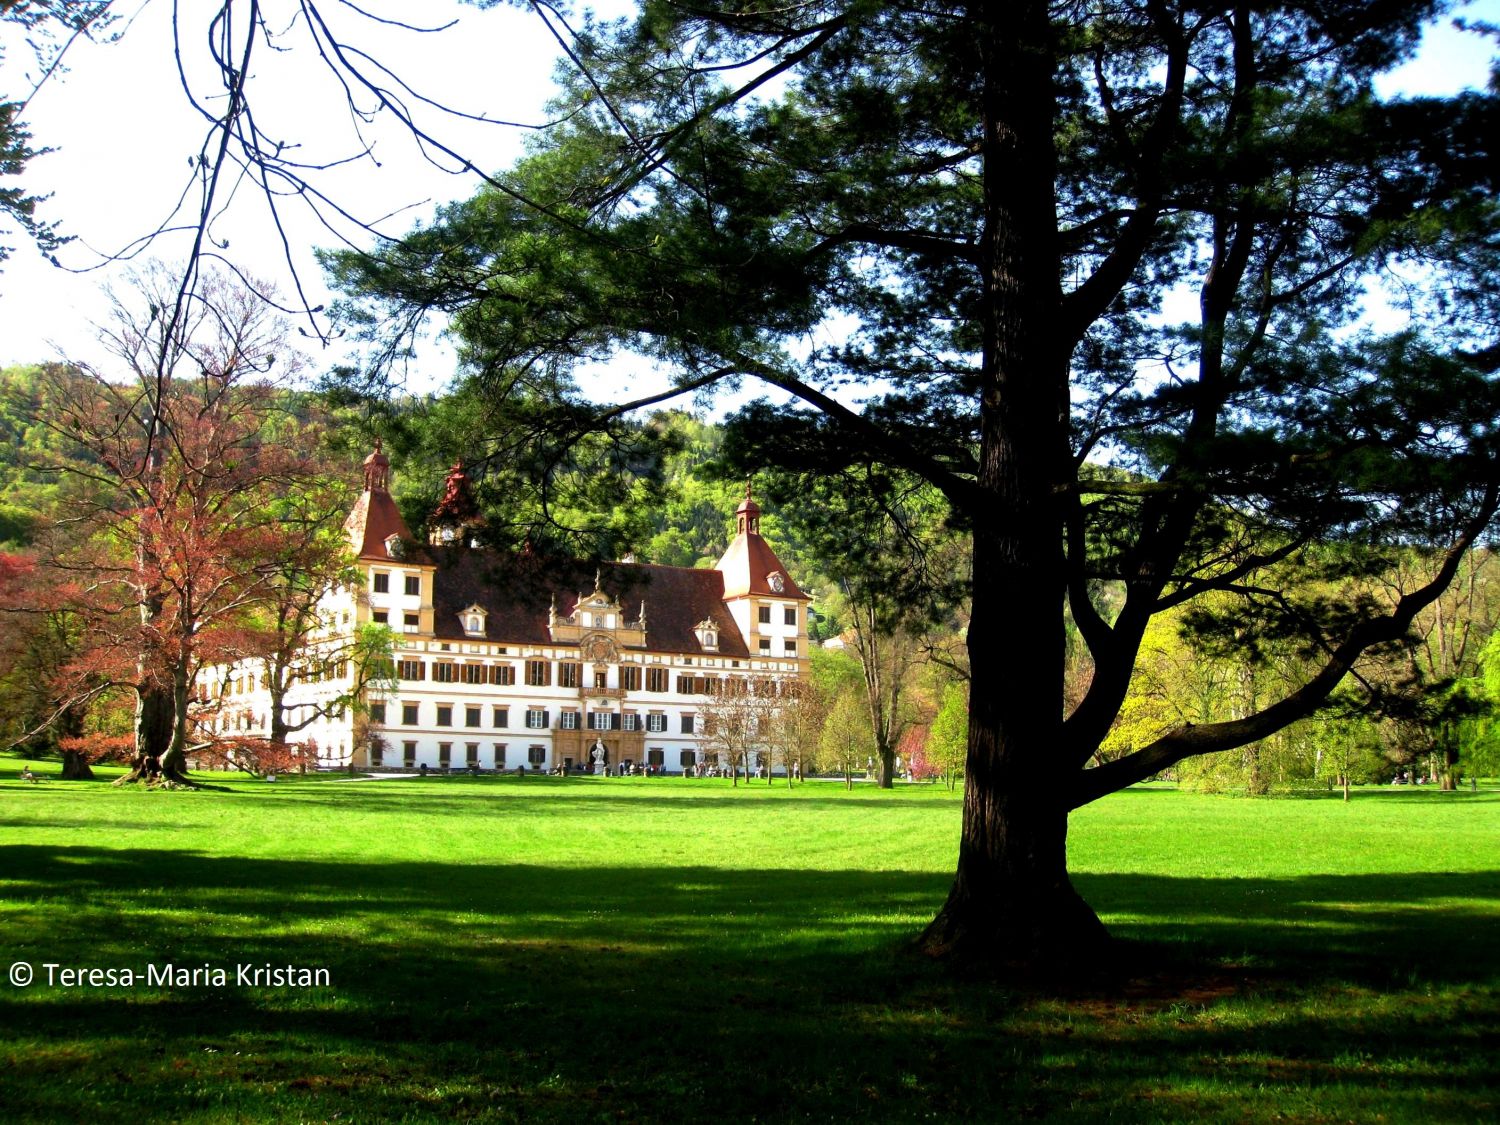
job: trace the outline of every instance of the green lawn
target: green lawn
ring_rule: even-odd
[[[941,903],[955,856],[959,800],[940,788],[745,787],[674,779],[495,779],[228,781],[221,791],[167,793],[18,778],[18,763],[0,762],[0,969],[16,961],[95,967],[291,965],[328,968],[332,985],[316,989],[0,986],[0,1118],[10,1121],[534,1119],[538,1120],[1131,1120],[1482,1121],[1500,1118],[1500,792],[1358,791],[1354,800],[1210,798],[1145,787],[1117,795],[1075,815],[1070,848],[1079,888],[1132,951],[1133,974],[1117,985],[1048,995],[957,976],[912,956],[903,946]]]

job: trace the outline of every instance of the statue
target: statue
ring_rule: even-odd
[[[592,750],[591,757],[595,772],[602,774],[605,772],[605,763],[606,751],[601,738],[597,738]]]

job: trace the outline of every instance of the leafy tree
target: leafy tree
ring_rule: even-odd
[[[1388,765],[1379,752],[1379,742],[1375,725],[1368,715],[1360,713],[1341,715],[1335,712],[1318,722],[1316,738],[1318,747],[1317,774],[1341,789],[1344,801],[1348,802],[1352,784],[1379,782],[1389,777]]]
[[[870,728],[869,710],[859,692],[846,688],[834,697],[829,708],[817,743],[816,762],[820,772],[844,775],[847,788],[852,788],[854,773],[864,771],[875,750],[874,735]]]
[[[1463,747],[1462,765],[1465,773],[1471,778],[1500,776],[1500,633],[1492,633],[1481,655],[1481,682],[1484,696],[1489,706],[1474,723]]]
[[[827,721],[830,701],[816,684],[799,681],[786,681],[781,685],[782,693],[770,717],[766,740],[768,761],[773,768],[777,759],[782,763],[788,787],[792,787],[794,781],[805,777],[809,763],[816,762],[823,730]]]
[[[234,769],[255,777],[262,777],[305,770],[309,765],[317,766],[316,748],[300,743],[277,742],[270,739],[232,736],[217,737],[194,751],[194,760],[209,768]]]
[[[58,409],[49,388],[85,376],[61,366],[18,366],[0,370],[0,540],[19,550],[30,546],[37,528],[51,517],[63,483],[58,474],[38,470],[37,465],[57,465],[78,451],[48,423]]]
[[[788,7],[651,0],[638,21],[587,29],[550,129],[521,163],[387,252],[336,260],[337,281],[371,301],[370,324],[416,325],[428,310],[447,313],[474,370],[546,372],[563,399],[578,402],[574,365],[632,347],[674,372],[682,394],[757,379],[791,400],[753,403],[736,417],[746,457],[809,475],[872,465],[927,481],[973,538],[970,711],[963,829],[954,888],[922,940],[929,951],[1013,962],[1092,959],[1107,935],[1067,878],[1066,829],[1070,810],[1191,757],[1247,747],[1315,712],[1370,647],[1398,640],[1447,584],[1497,511],[1495,340],[1483,303],[1494,290],[1493,95],[1381,101],[1373,81],[1407,56],[1441,5],[1430,0],[1071,4],[873,5],[824,0]],[[1150,619],[1217,590],[1235,595],[1246,634],[1302,638],[1308,674],[1236,718],[1176,727],[1103,765],[1095,757],[1123,703]],[[1364,549],[1419,544],[1434,566],[1389,602],[1329,597],[1291,604],[1260,582],[1273,566],[1331,575]],[[1400,279],[1408,327],[1388,339],[1360,329],[1360,292],[1383,276]],[[1064,695],[1069,614],[1092,659],[1092,678],[1070,713]],[[1108,613],[1092,599],[1102,581],[1123,592]],[[663,399],[655,394],[603,410],[604,419]]]
[[[1391,735],[1387,754],[1397,765],[1408,766],[1424,758],[1444,789],[1455,789],[1461,776],[1465,747],[1483,736],[1486,716],[1494,706],[1481,680],[1485,652],[1500,617],[1500,578],[1492,550],[1475,550],[1464,559],[1448,589],[1417,616],[1409,634],[1379,670],[1379,675],[1364,678],[1374,687],[1375,702],[1386,719],[1382,728]],[[1388,585],[1399,585],[1409,571],[1420,574],[1433,563],[1421,553],[1407,552],[1396,557],[1393,576],[1377,584],[1377,592],[1386,597]]]
[[[80,455],[51,466],[71,483],[56,525],[39,542],[41,565],[54,577],[45,609],[69,612],[77,622],[78,647],[56,686],[60,712],[115,690],[129,690],[138,700],[133,778],[181,781],[191,743],[193,687],[200,668],[244,652],[251,632],[249,613],[267,599],[298,529],[282,520],[277,498],[313,482],[316,466],[305,445],[273,441],[272,419],[283,402],[265,377],[275,364],[291,372],[282,324],[252,292],[218,281],[195,297],[193,317],[163,318],[170,282],[158,270],[138,278],[140,310],[129,299],[117,298],[115,324],[106,338],[129,381],[101,372],[59,373],[50,390],[56,411],[47,421]]]
[[[703,723],[703,746],[706,754],[716,756],[722,766],[728,766],[733,785],[737,788],[741,772],[749,781],[752,756],[762,747],[770,718],[771,698],[762,694],[744,677],[732,677],[717,682],[714,691],[706,697],[699,708]]]
[[[323,602],[341,586],[359,581],[342,524],[348,505],[342,482],[312,473],[312,467],[297,493],[277,498],[269,505],[282,533],[264,563],[269,573],[256,602],[248,608],[240,658],[259,664],[269,698],[267,747],[242,755],[254,761],[280,762],[281,750],[312,724],[348,710],[364,711],[367,692],[393,691],[393,634],[388,627],[368,622],[350,631],[346,623],[331,620]],[[337,693],[320,693],[316,700],[290,701],[297,682],[347,678],[347,688]]]
[[[905,735],[899,748],[899,754],[906,765],[911,779],[915,781],[933,781],[942,775],[942,770],[929,759],[926,750],[929,733],[929,728],[924,726],[912,726]]]
[[[32,557],[0,555],[0,614],[6,624],[0,642],[0,735],[8,745],[25,744],[30,754],[59,753],[63,760],[62,778],[69,780],[92,780],[91,753],[67,742],[84,736],[88,710],[78,701],[57,699],[54,686],[76,654],[80,624],[77,615],[52,601],[56,575],[38,569]]]
[[[930,633],[952,629],[954,607],[961,601],[968,560],[959,539],[943,526],[945,507],[940,496],[920,479],[863,467],[832,475],[771,473],[766,490],[784,521],[822,572],[837,574],[841,614],[861,667],[864,693],[875,750],[877,783],[883,788],[892,787],[899,744],[919,715],[917,672],[939,648]],[[730,462],[745,457],[743,434],[730,434],[723,457]]]
[[[951,789],[962,774],[967,754],[968,736],[968,703],[966,685],[959,683],[950,683],[944,687],[940,707],[931,725],[924,749],[924,754],[928,762],[946,778]]]

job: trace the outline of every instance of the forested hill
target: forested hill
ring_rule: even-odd
[[[619,478],[609,490],[576,489],[569,497],[575,505],[553,512],[562,522],[612,526],[620,555],[629,551],[642,561],[688,567],[712,565],[724,551],[734,531],[734,511],[744,496],[745,481],[724,479],[713,467],[722,447],[722,428],[683,412],[661,412],[640,426],[659,453],[634,465],[614,465]],[[293,396],[292,412],[305,420],[318,415],[332,470],[357,480],[359,464],[377,433],[383,437],[394,466],[394,493],[415,533],[421,534],[427,516],[440,498],[448,468],[459,458],[468,463],[482,508],[496,526],[505,526],[523,491],[515,477],[529,468],[492,457],[481,425],[459,424],[463,403],[440,396],[387,403],[378,411],[327,408],[306,395]],[[68,442],[46,424],[48,388],[40,364],[0,369],[0,550],[24,550],[40,520],[52,509],[60,486],[58,476],[28,467],[64,455]],[[830,584],[779,512],[765,504],[761,529],[803,589],[819,589]],[[577,507],[579,498],[597,500],[592,509]]]
[[[58,476],[27,469],[26,465],[60,451],[64,443],[44,423],[48,410],[46,388],[41,378],[42,367],[31,365],[0,368],[0,550],[13,550],[24,547],[30,540],[38,520],[53,507],[59,486]]]
[[[536,536],[551,538],[559,549],[580,555],[635,556],[638,561],[685,567],[712,567],[727,547],[735,532],[735,511],[745,496],[746,480],[727,477],[720,463],[724,429],[683,411],[661,411],[631,427],[641,442],[631,456],[581,455],[565,474],[540,456],[528,462],[528,450],[505,449],[505,439],[473,415],[470,398],[461,394],[383,403],[372,422],[368,415],[330,435],[352,467],[365,455],[378,432],[393,463],[393,493],[415,535],[422,536],[426,519],[440,499],[449,468],[462,459],[494,541],[512,546]],[[756,492],[762,511],[761,531],[802,589],[828,591],[835,585],[789,517]],[[539,510],[538,483],[548,473],[549,496],[544,519]]]

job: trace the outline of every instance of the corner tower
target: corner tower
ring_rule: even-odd
[[[715,567],[723,576],[725,603],[744,637],[752,659],[799,660],[807,658],[807,605],[812,599],[800,590],[759,530],[761,511],[753,498],[751,487],[747,482],[745,497],[736,510],[737,534]]]
[[[397,634],[431,634],[433,630],[433,578],[436,569],[422,546],[416,542],[389,492],[390,464],[377,438],[374,451],[363,461],[364,488],[343,525],[364,583],[358,601],[357,621],[389,625]]]

